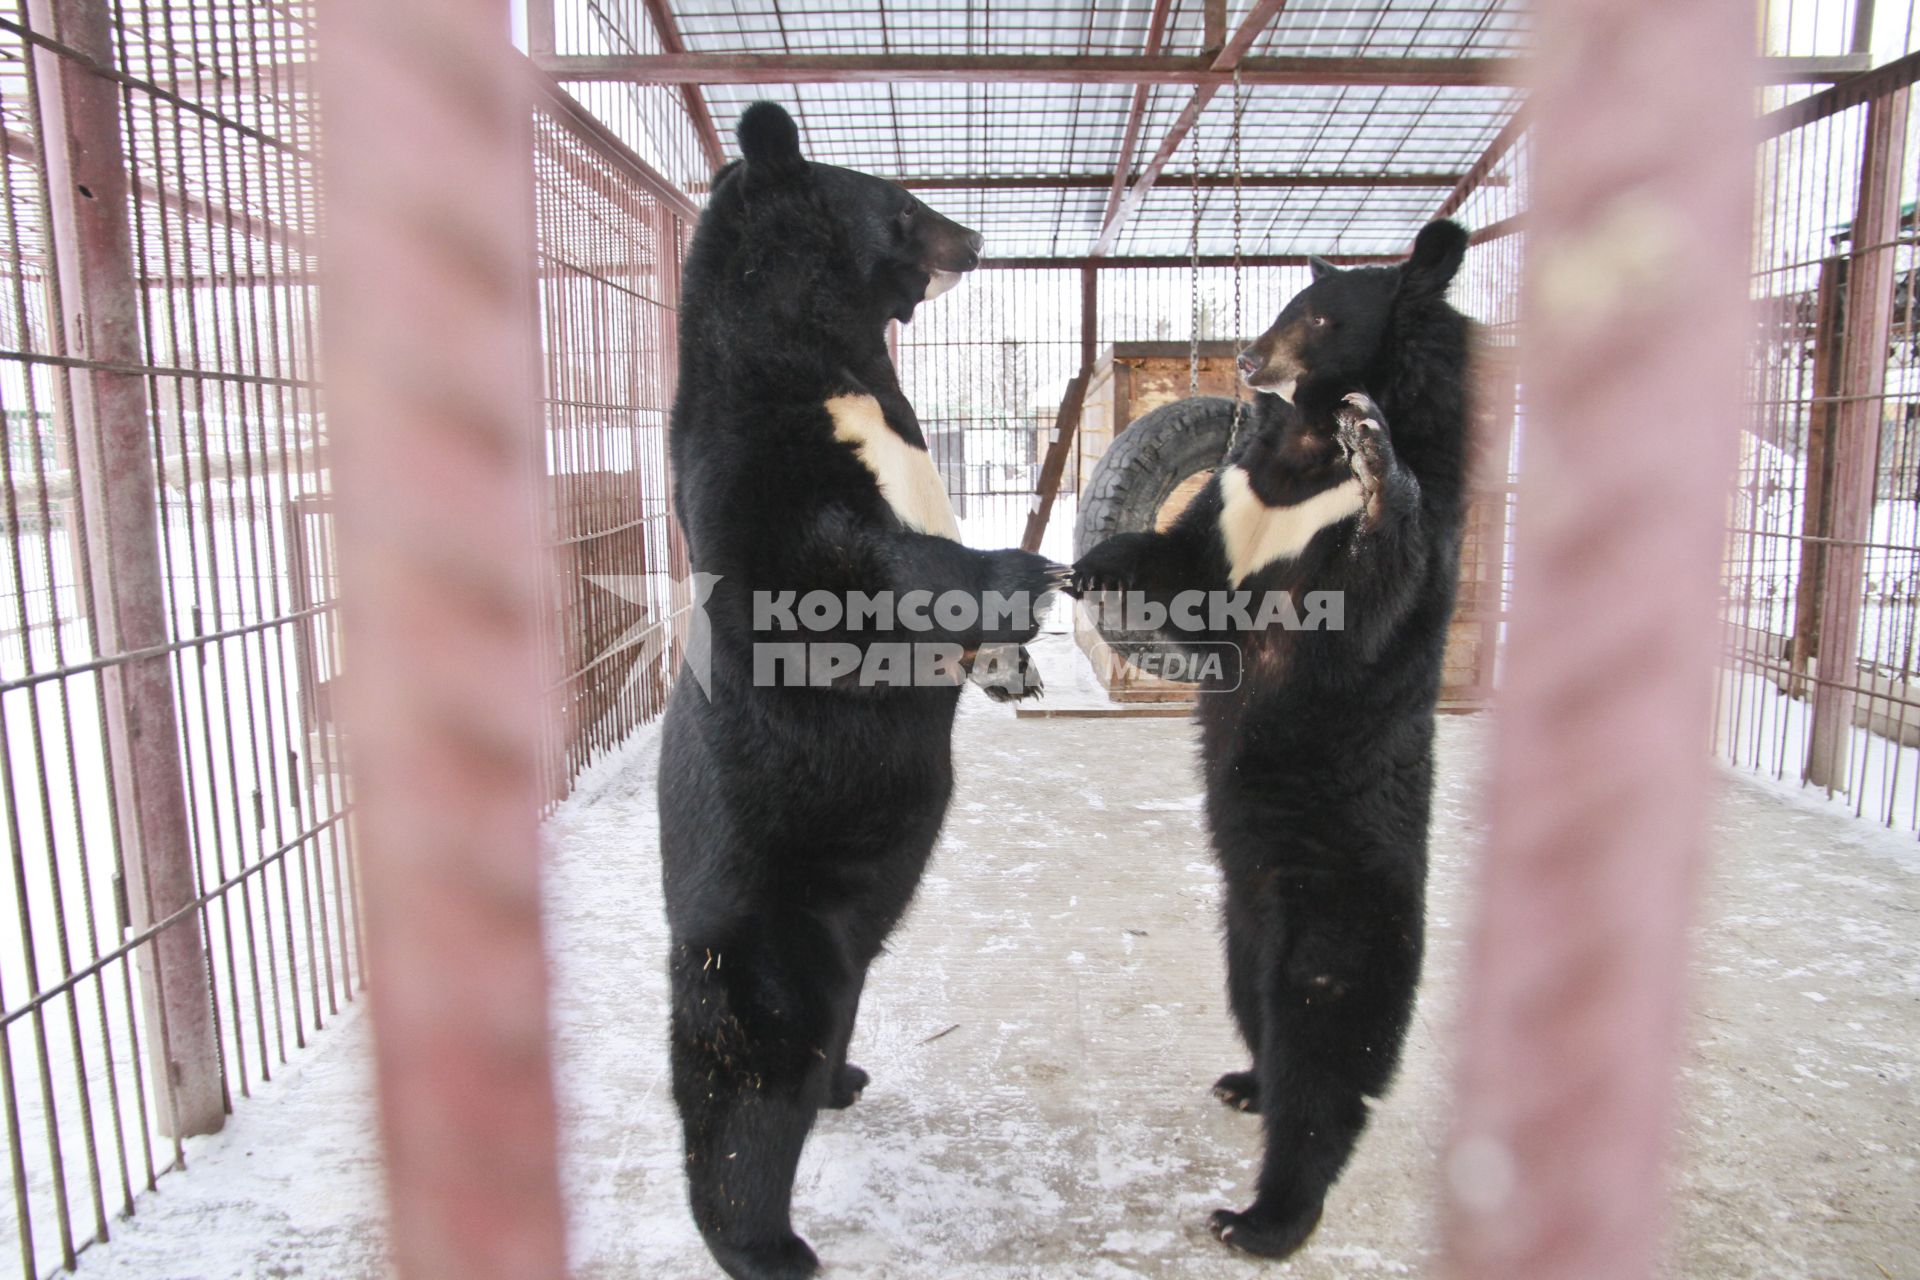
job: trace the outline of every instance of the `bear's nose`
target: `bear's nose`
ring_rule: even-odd
[[[1236,359],[1236,366],[1243,377],[1250,378],[1256,374],[1261,368],[1261,360],[1249,349],[1240,353]]]
[[[969,231],[964,238],[967,250],[961,270],[970,270],[978,266],[981,259],[980,255],[984,244],[984,238],[980,233]]]

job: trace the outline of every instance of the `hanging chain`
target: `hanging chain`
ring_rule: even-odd
[[[1244,107],[1240,68],[1236,65],[1233,74],[1233,104],[1231,124],[1232,206],[1233,242],[1232,246],[1233,338],[1236,344],[1244,340],[1243,317],[1243,263],[1242,160],[1242,126]],[[1234,402],[1228,449],[1230,453],[1240,434],[1245,405],[1236,368],[1229,372]]]
[[[1189,372],[1189,398],[1197,397],[1199,393],[1199,374],[1201,313],[1199,252],[1201,212],[1199,136],[1197,126],[1189,134],[1192,147],[1192,165],[1190,240],[1189,246],[1190,264],[1190,298],[1191,302]]]

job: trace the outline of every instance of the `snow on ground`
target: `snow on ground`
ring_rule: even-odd
[[[313,758],[301,714],[301,666],[293,632],[307,621],[212,641],[173,662],[191,829],[202,886],[218,886],[251,867],[251,873],[208,903],[205,922],[228,1087],[238,1107],[250,1106],[245,1094],[299,1055],[301,1042],[352,1000],[360,965],[345,893],[346,859],[332,819],[345,805],[344,783]],[[82,671],[0,693],[0,844],[14,852],[13,873],[0,879],[0,995],[11,1010],[96,962],[123,942],[99,676]],[[85,1239],[175,1154],[159,1127],[155,1083],[144,1047],[153,1040],[129,964],[113,961],[0,1030],[0,1052],[9,1057],[38,1271],[59,1265],[56,1188],[64,1191],[77,1238]],[[209,634],[285,615],[286,537],[280,522],[229,505],[198,522],[193,511],[169,504],[163,529],[173,573],[167,587],[177,635]],[[73,540],[60,529],[17,537],[18,563],[0,556],[0,599],[16,610],[0,618],[0,683],[82,665],[94,655],[74,587]],[[0,1256],[18,1256],[18,1217],[0,1213]]]
[[[1257,1121],[1222,1109],[1206,1092],[1215,1073],[1243,1062],[1222,1001],[1214,873],[1198,822],[1190,727],[1177,719],[1019,720],[969,694],[957,737],[960,783],[946,833],[914,912],[872,977],[854,1054],[875,1080],[856,1108],[823,1116],[802,1160],[795,1219],[835,1276],[850,1280],[1247,1277],[1263,1269],[1224,1251],[1203,1228],[1208,1209],[1244,1202],[1257,1164]],[[1724,803],[1711,919],[1699,932],[1701,986],[1677,1187],[1672,1275],[1730,1280],[1920,1275],[1920,871],[1908,840],[1735,778]],[[598,765],[549,826],[557,1033],[576,1271],[583,1277],[713,1278],[685,1212],[664,1048],[666,990],[653,801],[656,734],[649,730]],[[380,1273],[378,1183],[366,1094],[364,1021],[343,1021],[265,1098],[242,1107],[225,1134],[188,1144],[192,1167],[141,1199],[138,1216],[82,1261],[82,1277],[366,1276]],[[1432,1167],[1446,1128],[1447,1028],[1458,992],[1485,718],[1442,720],[1430,969],[1406,1069],[1304,1255],[1267,1273],[1302,1280],[1419,1274],[1428,1253]]]

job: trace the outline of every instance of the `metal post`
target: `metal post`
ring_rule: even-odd
[[[1831,511],[1828,496],[1834,455],[1831,425],[1836,411],[1843,329],[1847,258],[1835,255],[1822,261],[1817,284],[1812,378],[1813,398],[1809,405],[1804,454],[1806,474],[1792,636],[1789,649],[1788,692],[1794,697],[1806,697],[1810,663],[1818,659],[1820,626],[1819,605],[1829,546]]]
[[[343,710],[354,782],[393,1261],[400,1277],[561,1277],[565,1265],[539,888],[540,746],[548,709],[540,669],[536,519],[540,463],[533,359],[531,83],[509,48],[506,0],[329,0],[321,9],[325,193],[331,239],[325,315],[343,622],[348,650]]]
[[[1743,412],[1754,134],[1751,116],[1751,6],[1736,0],[1540,0],[1532,226],[1522,345],[1528,409],[1515,556],[1517,582],[1490,787],[1491,830],[1470,968],[1455,1129],[1443,1167],[1447,1204],[1444,1274],[1457,1280],[1625,1280],[1653,1275],[1668,1196],[1663,1171],[1684,1022],[1687,928],[1704,859],[1712,771],[1707,734],[1720,632],[1717,604],[1727,491]],[[1647,84],[1668,86],[1656,109],[1643,96]]]
[[[1901,213],[1901,194],[1910,91],[1902,88],[1869,102],[1857,210],[1852,232],[1837,399],[1831,419],[1833,434],[1829,534],[1824,577],[1818,584],[1820,639],[1806,777],[1810,783],[1832,789],[1845,789],[1858,675],[1860,617],[1866,558],[1864,543],[1870,538],[1889,340],[1894,304],[1895,248]]]
[[[33,54],[66,354],[83,362],[67,378],[65,400],[72,417],[80,504],[89,550],[96,641],[102,657],[162,649],[171,641],[159,534],[152,427],[145,379],[134,370],[145,364],[129,222],[130,193],[115,81],[75,57],[37,47]],[[200,917],[190,909],[198,898],[171,659],[163,652],[113,663],[104,669],[107,740],[129,925],[135,932],[182,913],[137,954],[161,1132],[173,1137],[212,1133],[223,1126],[227,1101]],[[104,69],[115,64],[110,6],[102,0],[31,0],[30,22]]]

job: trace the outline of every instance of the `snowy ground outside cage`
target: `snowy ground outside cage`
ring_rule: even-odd
[[[1215,1073],[1242,1062],[1224,1007],[1214,873],[1201,830],[1190,726],[1174,719],[1021,720],[969,693],[958,731],[959,788],[942,844],[913,913],[874,973],[854,1050],[875,1081],[852,1111],[823,1116],[803,1157],[795,1217],[834,1275],[869,1280],[1252,1276],[1264,1269],[1223,1250],[1204,1230],[1208,1209],[1245,1200],[1256,1166],[1257,1120],[1222,1109],[1207,1093]],[[1920,1275],[1920,856],[1904,838],[1730,771],[1720,816],[1709,920],[1698,931],[1700,985],[1684,1088],[1685,1107],[1670,1277],[1783,1280]],[[664,1053],[665,987],[653,793],[657,732],[650,728],[598,764],[549,825],[557,1038],[576,1273],[592,1279],[717,1277],[687,1219]],[[80,1268],[82,1277],[374,1276],[381,1274],[379,1177],[366,1090],[366,1022],[345,1021],[220,1136],[189,1143],[190,1172],[165,1181]],[[1270,1274],[1307,1279],[1419,1275],[1432,1245],[1431,1183],[1447,1122],[1448,1040],[1460,989],[1486,717],[1441,720],[1430,967],[1406,1067],[1306,1252]]]
[[[208,904],[205,926],[229,1091],[237,1107],[351,1003],[361,975],[344,839],[335,817],[345,804],[345,781],[314,759],[300,709],[300,664],[291,631],[305,620],[207,643],[175,660],[191,829],[204,891],[236,880]],[[10,1068],[38,1271],[58,1265],[60,1197],[81,1240],[175,1160],[174,1144],[160,1133],[140,983],[126,962],[116,960],[8,1021],[0,1037]],[[15,922],[0,947],[0,999],[13,1011],[123,944],[97,675],[85,671],[0,694],[0,835],[15,852],[14,873],[0,878],[0,919]],[[166,523],[175,563],[171,604],[177,618],[196,618],[203,634],[284,615],[285,533],[277,520],[220,511],[203,524],[175,506]],[[29,616],[0,618],[0,681],[83,664],[93,655],[72,582],[71,539],[61,527],[21,536],[21,588],[7,562],[0,591],[25,603]],[[20,1256],[18,1215],[0,1211],[0,1258]]]
[[[1801,785],[1811,740],[1811,706],[1808,700],[1786,696],[1767,674],[1722,670],[1714,734],[1715,747],[1721,756],[1753,770],[1770,781],[1795,788]],[[1828,797],[1824,790],[1809,791],[1837,809],[1911,834],[1920,824],[1920,748],[1902,745],[1879,733],[1864,732],[1856,727],[1849,733],[1846,784]],[[1882,699],[1878,704],[1889,716],[1899,716],[1899,707]],[[1870,706],[1874,701],[1863,696],[1860,702]]]

